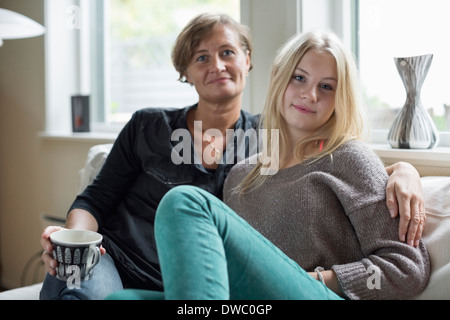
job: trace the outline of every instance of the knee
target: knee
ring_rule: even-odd
[[[166,193],[163,197],[160,203],[169,202],[178,202],[190,197],[193,194],[198,191],[198,187],[186,185],[181,185],[183,186],[178,186],[173,188]]]
[[[166,193],[159,203],[156,213],[155,224],[161,224],[163,221],[170,220],[176,216],[178,216],[187,208],[196,204],[200,198],[199,196],[202,190],[197,187],[191,186],[177,186]]]
[[[166,193],[161,200],[158,206],[157,210],[158,214],[168,211],[172,211],[183,204],[193,201],[193,195],[198,191],[198,187],[188,186],[177,186]]]

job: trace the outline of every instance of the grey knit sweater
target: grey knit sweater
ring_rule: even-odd
[[[385,203],[385,189],[388,177],[383,165],[376,155],[361,142],[351,141],[339,148],[333,154],[314,162],[308,162],[284,169],[268,179],[263,186],[255,191],[239,195],[231,191],[238,185],[254,166],[248,162],[235,165],[227,178],[224,188],[224,201],[263,235],[307,271],[312,271],[318,266],[335,270],[342,290],[348,299],[403,299],[412,297],[420,293],[428,283],[430,272],[430,261],[423,241],[417,249],[398,241],[398,219],[391,219]]]

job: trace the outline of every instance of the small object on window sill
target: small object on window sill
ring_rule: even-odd
[[[72,115],[72,128],[73,132],[90,132],[89,101],[89,96],[76,95],[71,97]]]

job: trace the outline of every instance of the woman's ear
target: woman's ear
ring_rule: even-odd
[[[248,50],[246,50],[246,56],[247,72],[247,77],[249,73],[252,70],[253,66],[251,62],[251,58],[250,51]]]
[[[183,75],[183,79],[184,81],[182,82],[188,83],[192,86],[194,85],[190,78],[188,74],[184,73]]]

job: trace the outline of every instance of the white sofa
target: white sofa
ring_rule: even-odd
[[[422,177],[422,181],[426,205],[427,219],[423,237],[429,251],[432,267],[432,274],[428,285],[424,292],[415,298],[424,300],[427,299],[441,299],[450,300],[450,177]],[[93,146],[89,152],[85,166],[80,172],[80,193],[84,188],[96,176],[108,154],[111,148],[111,144]],[[0,300],[34,300],[39,299],[39,294],[42,283],[38,283],[33,285],[2,292],[0,294]]]

